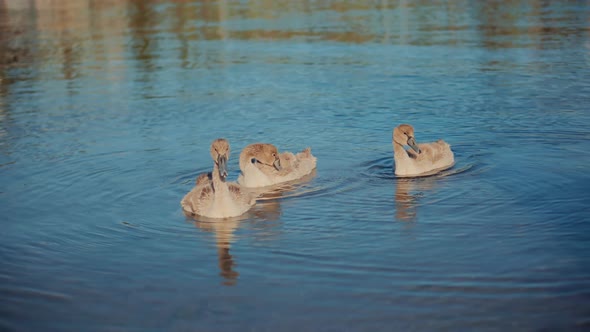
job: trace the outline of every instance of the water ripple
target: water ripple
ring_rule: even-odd
[[[379,179],[392,180],[394,179],[407,178],[407,177],[396,176],[394,172],[395,168],[393,158],[393,156],[389,157],[383,157],[365,162],[359,165],[362,169],[362,174],[369,177],[375,177]],[[455,175],[467,172],[471,172],[478,169],[477,159],[482,157],[479,155],[472,155],[464,157],[459,153],[455,152],[455,163],[451,168],[430,174],[421,175],[413,178],[430,177],[443,177]]]

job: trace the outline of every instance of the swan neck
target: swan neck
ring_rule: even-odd
[[[213,186],[214,190],[216,193],[221,190],[227,189],[227,184],[221,178],[219,172],[219,168],[217,163],[214,163],[214,166],[212,174],[212,178]]]
[[[399,143],[395,141],[393,142],[394,154],[396,155],[400,155],[407,156],[407,154],[402,144]]]

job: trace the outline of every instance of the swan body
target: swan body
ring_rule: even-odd
[[[414,128],[410,125],[406,124],[402,124],[393,129],[393,137],[392,141],[394,153],[395,167],[395,174],[399,176],[411,176],[428,175],[452,167],[454,163],[454,155],[449,144],[441,140],[429,143],[416,144],[414,137]],[[408,146],[411,148],[407,150],[403,147]]]
[[[240,164],[241,174],[238,178],[238,183],[243,186],[248,187],[263,187],[277,184],[298,179],[310,173],[316,168],[317,160],[311,153],[311,149],[308,148],[296,154],[289,152],[279,153],[277,149],[274,145],[265,143],[257,143],[246,146],[242,151],[240,157]]]
[[[211,146],[211,155],[214,161],[213,171],[210,173],[203,173],[197,178],[195,187],[188,193],[184,197],[180,203],[184,211],[193,215],[198,215],[210,218],[226,218],[239,216],[243,214],[247,211],[255,204],[256,198],[255,194],[246,190],[236,183],[230,183],[226,182],[227,172],[226,164],[229,157],[229,143],[224,139],[216,139]]]

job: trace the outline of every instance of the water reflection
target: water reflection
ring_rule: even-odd
[[[231,47],[212,47],[205,41],[254,40],[272,41],[291,40],[315,43],[326,41],[349,44],[378,43],[401,45],[417,45],[482,46],[489,49],[512,48],[557,49],[588,44],[590,37],[587,27],[588,6],[572,3],[557,6],[545,1],[519,1],[471,2],[459,0],[437,3],[426,1],[381,1],[373,4],[362,1],[318,1],[304,0],[295,2],[283,0],[275,2],[193,1],[130,0],[114,1],[70,0],[57,3],[42,1],[0,1],[0,93],[4,109],[9,109],[8,86],[19,80],[67,80],[65,88],[70,96],[79,92],[83,77],[103,78],[128,82],[128,72],[136,73],[134,80],[147,84],[139,87],[137,94],[147,99],[160,94],[158,70],[176,68],[189,69],[250,62],[255,60],[246,55],[232,51]],[[509,68],[514,66],[514,59],[502,61],[482,57],[483,69]],[[262,62],[275,63],[278,57],[263,52],[256,55]],[[278,60],[283,64],[296,60],[286,55]],[[26,72],[9,70],[17,66],[30,69]]]
[[[308,185],[317,175],[317,168],[311,171],[310,173],[305,175],[298,179],[282,183],[267,187],[255,188],[251,189],[258,192],[260,196],[259,201],[265,202],[290,197],[305,195],[314,191],[316,189],[308,187]]]
[[[311,173],[297,180],[266,188],[255,189],[260,193],[259,199],[254,207],[243,215],[235,218],[217,219],[206,218],[206,217],[185,215],[193,220],[196,227],[207,232],[213,232],[215,236],[217,251],[218,264],[220,271],[220,275],[224,280],[223,284],[231,286],[235,285],[239,276],[239,272],[235,268],[236,265],[235,258],[230,252],[231,245],[236,241],[235,233],[242,226],[250,225],[256,231],[251,237],[259,241],[265,238],[273,238],[273,232],[271,229],[277,226],[276,221],[280,220],[282,213],[281,204],[281,200],[309,193],[305,186],[316,176],[317,172],[315,168]]]
[[[437,177],[435,176],[429,176],[431,177],[413,178],[396,178],[395,184],[396,184],[394,197],[395,201],[395,207],[396,211],[395,216],[397,220],[404,221],[416,221],[417,217],[420,198],[424,195],[425,192],[431,191],[435,188]]]
[[[237,218],[231,218],[233,219],[217,220],[195,220],[195,226],[204,231],[213,232],[215,235],[217,251],[218,264],[220,271],[220,275],[225,279],[224,284],[229,285],[234,285],[237,281],[239,273],[233,269],[235,264],[233,256],[230,253],[230,249],[231,245],[234,241],[234,232],[239,226],[241,219]]]
[[[263,201],[259,201],[248,213],[249,218],[254,218],[259,220],[272,221],[276,221],[280,219],[282,212],[280,201],[275,198],[274,200]]]
[[[239,276],[239,272],[235,268],[236,265],[235,258],[230,252],[231,245],[236,241],[235,232],[246,223],[251,223],[256,220],[255,230],[261,234],[256,234],[252,237],[267,236],[272,234],[269,229],[275,227],[276,223],[272,222],[279,219],[281,215],[281,206],[279,200],[270,200],[257,203],[252,209],[242,216],[234,218],[218,219],[213,219],[196,216],[186,216],[193,219],[195,226],[204,231],[214,233],[216,243],[218,264],[220,271],[220,275],[224,280],[223,284],[228,286],[235,285]]]
[[[158,24],[158,18],[153,4],[145,1],[131,0],[128,3],[128,8],[127,15],[129,19],[128,25],[131,31],[133,43],[132,50],[134,57],[141,68],[140,72],[147,75],[156,69],[154,61],[157,54],[158,44],[156,36],[157,30],[152,28]],[[140,80],[146,82],[150,81],[150,77],[146,76]]]
[[[6,81],[6,75],[3,71],[22,60],[25,50],[16,46],[16,40],[21,33],[11,25],[9,20],[10,16],[6,4],[2,1],[0,1],[0,84]]]
[[[63,79],[72,80],[97,67],[91,61],[98,60],[108,68],[114,64],[111,60],[129,56],[135,59],[143,75],[147,75],[162,65],[159,60],[167,60],[169,50],[178,50],[176,66],[187,68],[199,57],[207,64],[232,61],[232,54],[206,54],[197,42],[209,40],[279,40],[302,39],[308,42],[331,41],[346,43],[366,43],[371,42],[410,45],[480,45],[492,49],[521,47],[543,49],[586,44],[589,38],[587,26],[588,8],[571,3],[557,6],[545,1],[515,1],[469,2],[458,0],[434,4],[428,1],[381,1],[375,4],[362,1],[279,1],[275,2],[193,1],[174,1],[168,6],[163,5],[168,1],[152,0],[145,1],[133,0],[108,2],[84,1],[62,1],[57,4],[44,1],[0,1],[0,66],[20,62],[25,58],[32,58],[28,65],[44,67],[60,62]],[[151,79],[145,76],[141,80]]]

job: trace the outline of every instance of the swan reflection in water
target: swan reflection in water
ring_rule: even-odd
[[[260,203],[242,216],[238,217],[222,219],[215,219],[193,216],[186,215],[194,220],[194,225],[201,230],[214,233],[217,250],[218,265],[220,271],[220,275],[224,280],[223,284],[228,285],[235,285],[240,274],[236,269],[235,257],[230,253],[231,245],[238,239],[235,235],[236,230],[241,226],[254,223],[256,221],[261,221],[252,226],[258,232],[268,235],[273,233],[267,230],[276,226],[276,222],[281,214],[281,209],[279,201],[270,201]]]
[[[207,232],[213,232],[215,236],[217,251],[218,264],[220,271],[220,275],[224,280],[223,284],[228,286],[235,285],[240,274],[236,269],[236,263],[235,256],[230,253],[231,245],[238,239],[235,235],[236,230],[240,227],[246,227],[254,230],[253,237],[258,237],[257,241],[264,239],[272,238],[276,231],[271,230],[277,225],[276,221],[280,219],[282,213],[280,200],[292,196],[297,196],[296,193],[302,184],[315,177],[315,172],[295,182],[286,183],[279,186],[264,188],[265,192],[261,194],[260,199],[253,208],[241,216],[237,217],[221,219],[216,219],[197,216],[191,216],[185,213],[187,217],[194,221],[195,226],[200,229]]]
[[[432,175],[431,177],[413,178],[396,178],[395,185],[396,185],[395,192],[395,205],[396,211],[395,216],[397,220],[404,221],[416,221],[418,208],[420,204],[420,199],[424,196],[424,192],[430,191],[435,188],[437,177]]]
[[[234,285],[239,274],[234,268],[235,263],[233,257],[230,253],[231,244],[234,240],[234,232],[237,228],[241,220],[238,218],[231,218],[233,219],[217,220],[195,220],[195,226],[204,231],[213,232],[215,235],[219,268],[220,270],[220,274],[225,280],[224,284],[229,285]]]

